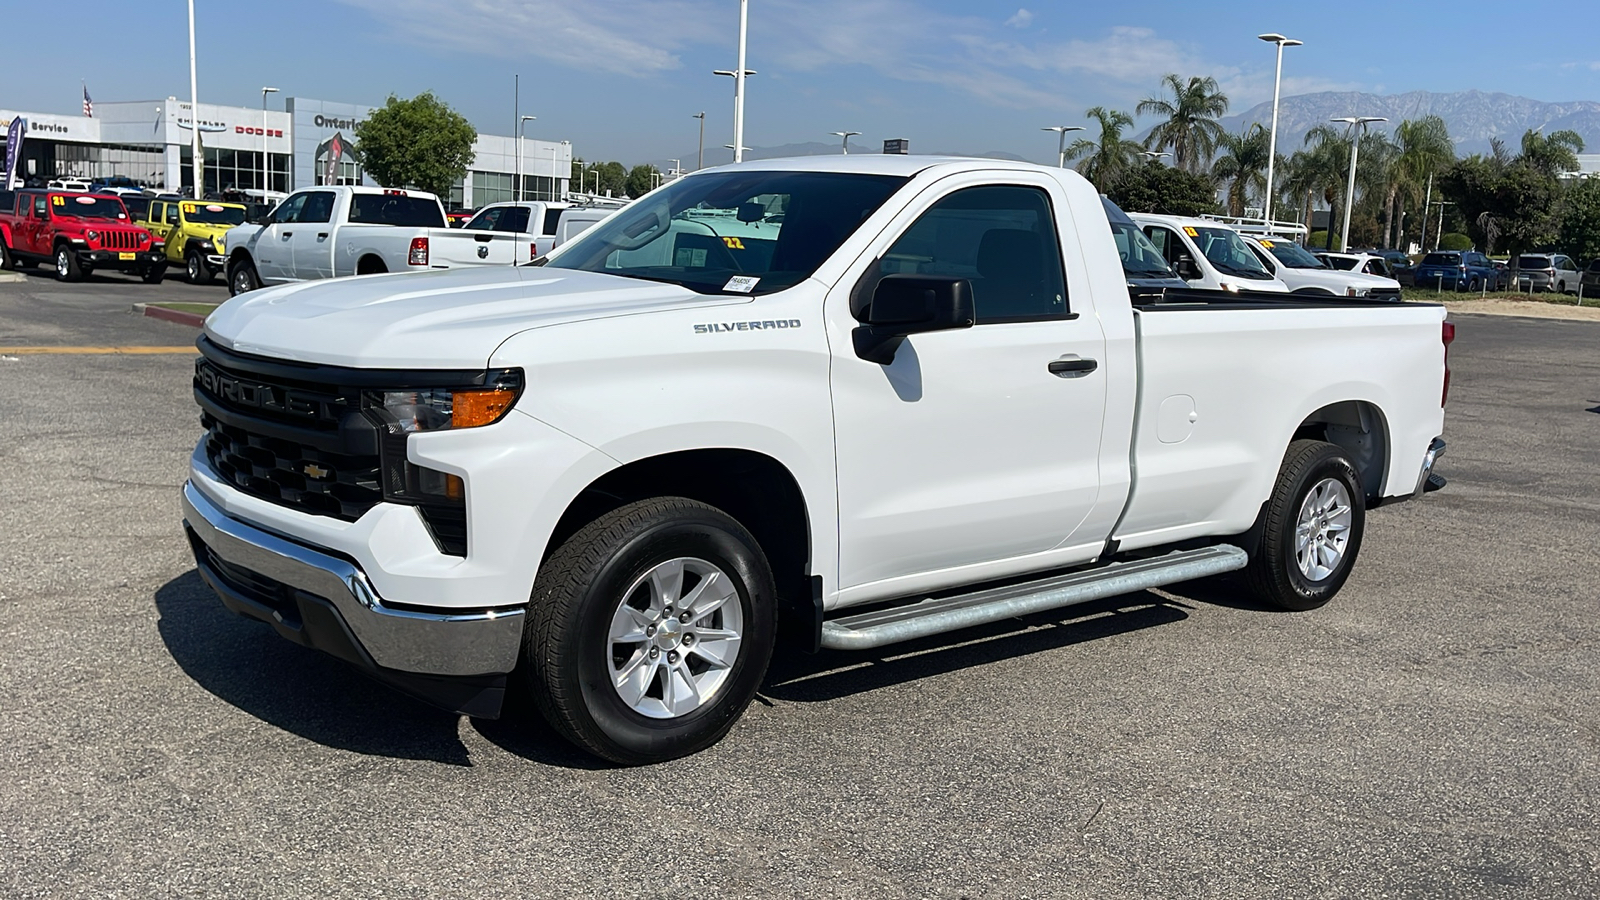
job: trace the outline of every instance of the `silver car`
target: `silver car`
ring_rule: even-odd
[[[1518,261],[1518,272],[1519,287],[1524,286],[1534,292],[1554,290],[1559,293],[1576,293],[1581,274],[1578,268],[1571,258],[1561,254],[1523,254]]]

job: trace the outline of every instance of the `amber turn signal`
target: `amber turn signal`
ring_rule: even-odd
[[[498,390],[452,391],[451,416],[451,428],[477,427],[494,423],[504,416],[516,399],[517,393],[512,390]]]

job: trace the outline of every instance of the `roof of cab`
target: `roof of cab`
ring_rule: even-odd
[[[1058,172],[1062,170],[1026,162],[991,158],[858,153],[849,155],[825,155],[753,160],[706,169],[686,176],[692,177],[703,172],[717,172],[735,169],[748,170],[837,172],[902,176],[909,177],[931,168],[947,168],[954,171],[995,169]]]

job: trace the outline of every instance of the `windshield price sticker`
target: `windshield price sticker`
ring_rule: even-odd
[[[1185,226],[1184,229],[1185,233],[1192,238],[1198,238],[1198,233],[1194,227],[1189,226]]]
[[[731,278],[724,286],[724,290],[739,293],[750,293],[756,286],[760,279],[759,277],[739,275]]]
[[[65,198],[61,196],[56,196],[52,198],[54,206],[65,206]]]
[[[738,237],[732,237],[726,236],[721,238],[727,248],[741,250],[745,249],[741,239]]]
[[[1263,239],[1258,242],[1264,247],[1270,249],[1274,247],[1274,242],[1270,240]]]
[[[206,206],[206,211],[213,213],[220,213],[224,211],[224,207],[220,205],[212,204]],[[191,213],[194,210],[190,210]]]

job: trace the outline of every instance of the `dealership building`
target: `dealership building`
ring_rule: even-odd
[[[194,127],[199,127],[204,157],[202,171],[207,192],[226,189],[287,191],[322,184],[376,184],[362,171],[355,129],[376,107],[294,97],[286,98],[283,111],[201,104],[196,116],[189,102],[169,97],[164,100],[95,103],[92,117],[0,110],[0,147],[13,118],[21,116],[28,125],[16,174],[23,179],[81,178],[91,180],[124,176],[145,187],[188,193],[193,185],[191,142]],[[444,199],[449,208],[468,208],[513,199],[518,162],[518,141],[513,137],[479,134],[468,173]],[[546,199],[565,194],[573,158],[570,143],[525,138],[520,149],[525,198]]]

